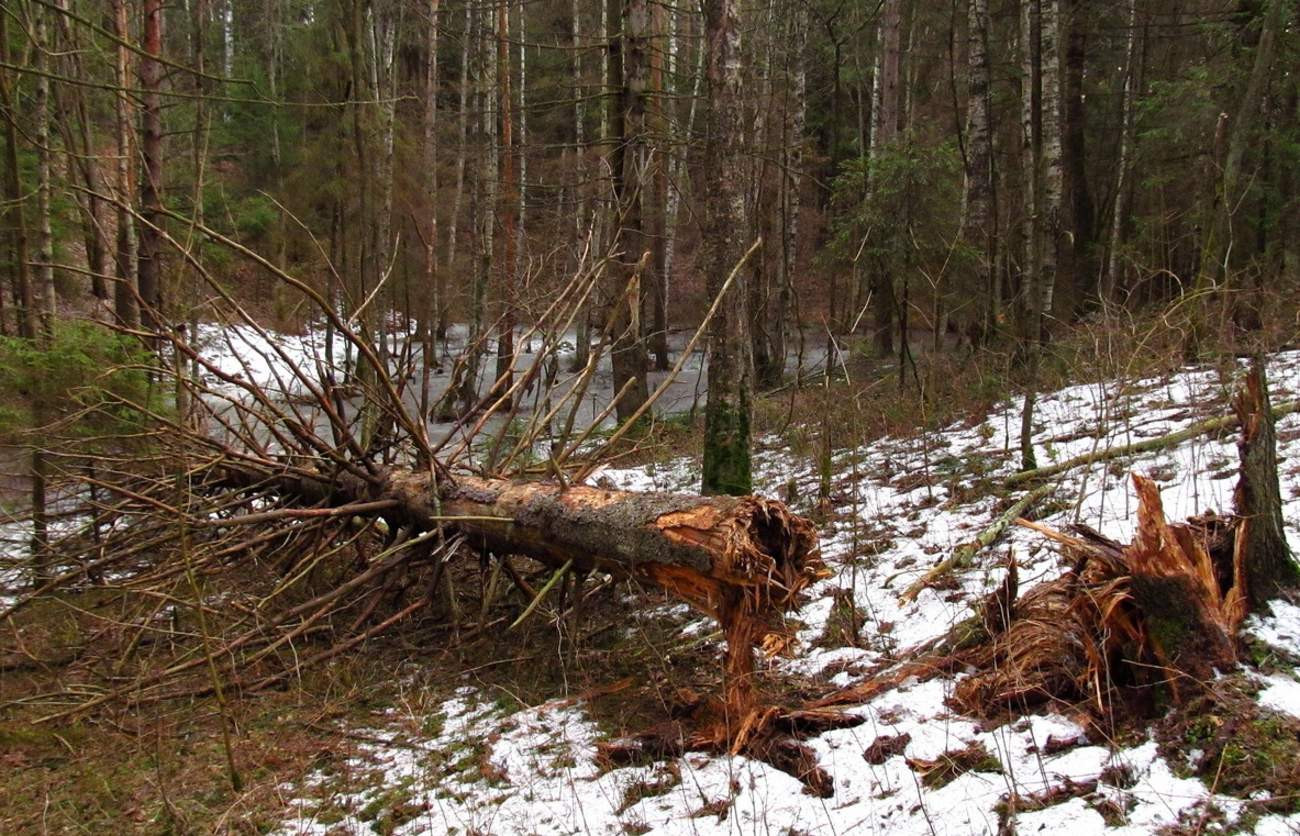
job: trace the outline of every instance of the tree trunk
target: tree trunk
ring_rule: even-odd
[[[1043,199],[1043,242],[1038,291],[1037,312],[1040,318],[1037,326],[1039,342],[1044,339],[1045,319],[1051,317],[1060,266],[1064,231],[1062,211],[1064,180],[1061,108],[1061,51],[1060,0],[1040,0],[1041,36],[1041,96]]]
[[[1076,304],[1089,297],[1095,297],[1098,275],[1094,208],[1087,177],[1087,102],[1084,89],[1087,53],[1087,35],[1082,18],[1089,6],[1081,0],[1069,0],[1063,5],[1067,17],[1058,23],[1064,29],[1065,51],[1062,71],[1064,86],[1062,142],[1066,179],[1066,191],[1070,198],[1071,240],[1067,249],[1069,268],[1063,275],[1068,277],[1070,288],[1077,293]]]
[[[650,208],[646,213],[649,218],[649,234],[654,255],[648,288],[650,311],[649,347],[657,370],[666,371],[670,368],[667,309],[668,232],[669,158],[673,147],[669,139],[669,122],[665,115],[666,90],[664,72],[664,61],[667,50],[666,11],[662,4],[652,3],[651,11],[649,86],[650,92],[650,124],[654,140],[650,153],[650,173],[652,187],[648,193]]]
[[[900,109],[901,42],[902,0],[884,0],[881,16],[879,69],[873,82],[875,91],[872,113],[870,148],[871,162],[875,162],[881,150],[892,145],[897,137]],[[893,353],[893,335],[896,312],[894,279],[887,265],[878,262],[871,270],[870,301],[873,312],[874,339],[878,355],[886,357]],[[900,350],[907,345],[905,338]]]
[[[1040,40],[1041,18],[1038,0],[1021,0],[1020,13],[1022,160],[1025,178],[1024,242],[1025,252],[1021,288],[1024,301],[1023,336],[1027,357],[1026,383],[1021,417],[1020,440],[1022,470],[1031,470],[1037,466],[1032,438],[1038,369],[1041,357],[1043,328],[1046,311],[1042,304],[1044,297],[1044,219],[1042,213],[1045,204],[1043,182],[1043,124],[1040,92],[1042,72]],[[1054,0],[1041,0],[1050,4]]]
[[[641,208],[642,190],[645,185],[646,97],[649,81],[650,12],[648,0],[622,0],[609,0],[608,21],[621,20],[621,33],[609,33],[609,54],[607,84],[607,116],[610,133],[609,162],[612,181],[613,251],[618,269],[612,270],[606,285],[606,302],[613,312],[609,319],[614,392],[629,388],[616,407],[619,422],[628,420],[649,397],[647,378],[648,364],[639,322],[648,261],[641,258],[648,251]]]
[[[419,314],[422,339],[422,380],[420,400],[422,414],[427,417],[430,382],[433,367],[437,362],[438,321],[443,305],[443,290],[437,264],[438,232],[438,154],[437,131],[439,80],[438,67],[438,53],[440,0],[429,0],[428,9],[429,19],[426,34],[425,118],[424,129],[425,189],[427,220],[424,244],[424,286],[428,301]]]
[[[117,161],[116,184],[116,281],[114,289],[114,307],[116,320],[125,327],[134,328],[140,325],[140,312],[138,302],[138,242],[134,217],[129,208],[135,203],[135,151],[132,139],[132,107],[130,95],[125,91],[133,85],[130,68],[132,58],[126,0],[113,0],[115,34],[119,42],[116,49],[115,82],[118,89],[115,96],[115,126]]]
[[[789,137],[783,144],[784,164],[782,211],[782,234],[778,296],[769,327],[772,339],[772,354],[784,367],[787,353],[788,318],[795,291],[796,276],[800,266],[799,237],[802,206],[805,135],[807,108],[807,51],[809,19],[806,5],[798,4],[788,12],[792,38],[790,50],[793,70],[786,93],[788,109],[791,99],[794,104],[788,122]]]
[[[994,172],[993,168],[992,129],[990,118],[991,76],[989,54],[989,38],[990,20],[987,0],[969,0],[969,47],[968,52],[969,96],[967,108],[967,164],[965,198],[966,236],[977,256],[977,286],[985,296],[983,331],[990,334],[994,326],[992,297],[996,294],[994,269],[996,260],[997,220],[993,213]]]
[[[469,121],[470,63],[471,57],[470,46],[475,27],[474,4],[466,2],[465,6],[464,35],[462,39],[459,87],[458,135],[459,139],[457,152],[455,193],[449,217],[446,265],[453,270],[457,269],[456,257],[460,226],[460,213],[463,200],[466,164],[469,153],[467,143]],[[443,299],[443,308],[438,311],[438,337],[445,336],[447,321],[447,300]]]
[[[571,11],[570,69],[572,74],[573,122],[573,136],[576,164],[574,173],[573,202],[574,217],[571,246],[572,261],[575,271],[588,238],[591,220],[591,203],[589,199],[592,175],[588,167],[585,122],[586,115],[583,64],[580,43],[581,18],[579,0],[572,0]],[[575,351],[570,370],[575,371],[585,368],[590,356],[590,332],[591,310],[585,302],[576,318]]]
[[[1106,270],[1099,292],[1104,300],[1114,300],[1122,285],[1120,281],[1120,263],[1123,235],[1130,191],[1130,168],[1135,139],[1135,129],[1137,53],[1137,0],[1129,0],[1127,42],[1121,108],[1121,134],[1114,189],[1110,235]]]
[[[147,329],[156,330],[161,326],[161,274],[162,240],[160,228],[163,223],[162,191],[163,187],[163,144],[161,98],[162,64],[156,57],[144,57],[140,60],[139,75],[143,101],[141,155],[143,169],[140,187],[141,216],[143,221],[139,232],[138,277],[140,298],[143,304],[142,320]],[[163,23],[162,0],[143,0],[143,50],[147,56],[162,56]]]
[[[1285,588],[1293,588],[1300,583],[1300,569],[1293,559],[1285,534],[1281,500],[1273,413],[1268,392],[1262,358],[1257,357],[1234,403],[1234,410],[1241,425],[1241,437],[1238,443],[1240,463],[1239,478],[1234,494],[1234,509],[1238,522],[1234,544],[1233,565],[1246,581],[1245,594],[1251,608],[1255,610]]]
[[[5,221],[11,231],[13,248],[13,291],[16,301],[17,330],[20,337],[35,339],[36,308],[30,264],[26,203],[19,158],[17,126],[20,122],[17,106],[17,71],[6,69],[0,77],[0,95],[5,112],[4,127],[6,142],[6,153],[4,171],[5,193]],[[11,57],[8,38],[8,15],[0,14],[0,58],[9,64]]]
[[[498,196],[503,252],[499,265],[499,299],[503,308],[498,330],[496,376],[500,393],[508,391],[512,384],[515,349],[514,342],[516,291],[516,221],[518,194],[513,143],[509,18],[509,2],[500,2],[497,7],[497,60],[496,73],[499,122],[498,143],[500,188]]]
[[[50,128],[50,82],[46,58],[50,51],[45,6],[32,7],[34,44],[33,57],[33,69],[37,75],[35,81],[35,141],[37,156],[37,244],[34,292],[36,297],[38,330],[42,339],[49,341],[53,331],[56,302],[53,275],[53,238],[51,201],[52,191],[52,152]]]
[[[710,297],[718,296],[732,267],[739,262],[745,248],[740,236],[744,228],[744,201],[739,170],[744,126],[740,56],[741,38],[736,0],[704,0],[707,100],[707,114],[703,144],[703,177],[702,264]],[[702,493],[748,494],[752,488],[751,458],[752,366],[747,328],[746,294],[742,279],[732,286],[708,328],[708,398],[706,406]]]

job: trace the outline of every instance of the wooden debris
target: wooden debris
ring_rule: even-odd
[[[1150,707],[1162,702],[1157,693],[1183,704],[1202,693],[1207,682],[1238,660],[1237,631],[1250,609],[1300,579],[1282,533],[1272,418],[1262,371],[1257,363],[1237,400],[1233,422],[1242,426],[1241,465],[1233,517],[1206,514],[1178,524],[1166,519],[1156,482],[1135,473],[1131,481],[1138,500],[1136,535],[1124,546],[1082,525],[1067,533],[1023,520],[1015,521],[1060,545],[1072,567],[1061,577],[1019,593],[1014,561],[1001,587],[986,600],[975,619],[958,626],[944,641],[917,651],[912,658],[818,702],[821,706],[865,701],[914,677],[922,679],[962,665],[974,670],[957,684],[948,703],[964,713],[988,717],[1027,710],[1043,703],[1089,710],[1094,718],[1112,718],[1116,704],[1134,705],[1134,698]]]
[[[941,577],[952,571],[970,566],[976,556],[999,539],[1008,527],[1036,504],[1055,491],[1054,484],[1039,487],[1019,499],[969,543],[964,544],[955,549],[952,555],[931,569],[907,589],[900,597],[903,603],[912,602],[922,590],[932,585]]]
[[[1129,444],[1095,450],[1048,466],[1018,472],[1006,478],[1003,485],[1011,487],[1055,476],[1082,466],[1118,459],[1169,448],[1198,437],[1225,432],[1240,426],[1240,416],[1234,414],[1208,419],[1192,425],[1174,433]],[[1300,410],[1300,401],[1290,401],[1271,408],[1270,415],[1275,420]]]

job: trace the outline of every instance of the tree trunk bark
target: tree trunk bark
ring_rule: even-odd
[[[871,125],[870,152],[871,163],[875,162],[881,150],[891,145],[897,137],[900,111],[902,0],[885,0],[882,12],[880,28],[880,58],[875,79]],[[893,338],[896,313],[894,278],[887,265],[879,262],[871,267],[870,301],[873,312],[874,339],[878,355],[886,358],[893,353]],[[906,349],[905,338],[899,350]]]
[[[424,285],[428,301],[419,314],[422,339],[422,379],[420,399],[422,415],[427,416],[432,370],[437,361],[438,318],[443,305],[443,295],[437,263],[438,247],[438,154],[437,131],[439,79],[438,60],[440,0],[429,0],[428,7],[429,20],[426,32],[425,122],[424,127],[425,191],[427,222],[424,245]]]
[[[119,41],[116,51],[115,82],[118,88],[115,98],[117,168],[115,185],[117,206],[116,213],[116,282],[114,288],[114,310],[117,321],[124,327],[134,328],[140,325],[140,312],[138,302],[138,241],[134,218],[129,207],[135,203],[135,152],[132,140],[132,112],[131,98],[126,90],[133,85],[130,74],[131,50],[129,46],[130,34],[126,0],[113,0],[115,34]]]
[[[143,222],[139,232],[138,275],[140,298],[143,304],[142,321],[147,328],[155,330],[161,326],[161,274],[162,240],[159,228],[163,223],[162,193],[163,187],[163,144],[161,98],[162,66],[157,57],[162,56],[163,38],[162,0],[144,0],[143,49],[147,57],[141,58],[139,72],[143,100],[141,154],[143,169],[140,187],[141,214]]]
[[[34,6],[33,34],[35,41],[33,53],[33,69],[37,73],[35,81],[35,141],[37,157],[37,244],[34,292],[36,297],[38,330],[42,339],[47,341],[52,337],[56,305],[53,271],[52,186],[52,153],[50,127],[50,83],[46,57],[50,52],[46,19],[47,11],[43,6]]]
[[[497,7],[497,104],[499,115],[498,141],[500,190],[498,196],[503,252],[499,265],[499,299],[503,309],[498,329],[496,376],[500,393],[508,391],[512,384],[515,349],[514,345],[516,286],[516,221],[518,194],[513,143],[513,134],[509,26],[509,2],[500,2]]]
[[[1106,271],[1099,292],[1104,301],[1115,299],[1120,286],[1120,260],[1130,187],[1130,166],[1135,137],[1135,115],[1137,56],[1137,0],[1129,0],[1127,44],[1121,107],[1121,133],[1115,183]]]
[[[1293,588],[1300,583],[1300,569],[1294,561],[1285,535],[1280,492],[1273,411],[1270,402],[1262,358],[1257,357],[1234,403],[1234,410],[1241,425],[1241,437],[1238,443],[1240,463],[1239,478],[1234,494],[1234,510],[1238,520],[1234,548],[1233,563],[1241,577],[1247,579],[1245,594],[1251,608],[1256,609],[1285,588]]]
[[[573,105],[573,136],[576,164],[574,172],[573,203],[574,217],[571,246],[572,262],[575,273],[588,238],[591,220],[591,203],[590,198],[592,174],[588,166],[585,121],[586,115],[583,64],[580,47],[581,17],[579,0],[571,0],[570,65],[573,81],[572,91]],[[575,351],[570,370],[575,371],[585,368],[590,356],[590,331],[591,309],[585,302],[576,315]]]
[[[608,318],[612,328],[610,335],[614,392],[622,392],[625,385],[630,387],[616,406],[618,421],[627,421],[649,397],[647,378],[648,364],[639,323],[645,277],[650,262],[641,258],[648,251],[641,208],[643,188],[648,185],[645,175],[646,94],[649,83],[649,50],[650,14],[648,0],[624,0],[620,10],[617,0],[609,0],[607,20],[621,22],[621,33],[608,33],[609,43],[607,115],[610,133],[609,161],[612,180],[613,251],[618,269],[612,270],[606,285],[606,301],[615,314]]]
[[[655,369],[666,372],[670,367],[667,310],[667,273],[668,267],[667,240],[669,180],[668,161],[673,148],[669,140],[669,124],[665,114],[666,89],[664,71],[665,56],[667,52],[666,10],[662,4],[654,3],[651,8],[649,87],[650,91],[650,124],[653,135],[653,144],[650,150],[650,175],[652,187],[649,193],[649,229],[654,256],[648,289],[650,308],[649,350],[653,353]]]
[[[997,222],[993,212],[994,175],[990,115],[991,76],[989,56],[989,38],[990,20],[987,0],[972,0],[969,4],[969,47],[968,51],[969,95],[967,110],[967,163],[965,201],[967,239],[978,256],[977,286],[986,297],[982,327],[986,334],[992,331],[994,322],[992,298],[996,292],[994,271],[996,258]]]
[[[745,250],[740,236],[744,225],[744,202],[739,171],[744,126],[740,56],[741,38],[736,0],[706,0],[703,4],[705,22],[706,78],[708,86],[702,185],[704,205],[702,264],[710,297],[718,296],[726,278]],[[742,278],[731,287],[710,324],[708,335],[708,397],[705,416],[702,493],[748,494],[752,488],[751,457],[752,379],[753,373],[747,329],[746,292]]]
[[[426,471],[394,471],[376,483],[348,475],[316,475],[302,471],[271,473],[257,466],[231,465],[221,469],[221,478],[230,488],[250,485],[277,490],[313,507],[354,507],[381,515],[395,528],[407,525],[424,532],[445,525],[463,533],[473,545],[503,555],[522,554],[553,567],[571,566],[579,572],[599,571],[654,583],[721,622],[730,637],[744,637],[729,650],[728,664],[753,666],[752,647],[770,634],[784,634],[777,616],[797,603],[799,593],[824,572],[814,526],[776,501],[755,497],[699,496],[634,492],[457,475],[434,478]]]
[[[1066,44],[1062,71],[1064,88],[1062,142],[1067,185],[1066,190],[1070,198],[1070,215],[1072,239],[1069,243],[1068,274],[1069,286],[1076,294],[1076,306],[1090,297],[1095,299],[1098,276],[1094,207],[1087,177],[1087,101],[1084,89],[1087,54],[1087,35],[1082,18],[1089,6],[1081,0],[1069,0],[1064,5],[1066,16],[1062,23]]]
[[[472,3],[465,3],[464,33],[460,57],[461,63],[459,84],[458,143],[456,166],[456,183],[452,206],[449,215],[446,265],[451,269],[455,269],[460,226],[460,213],[463,200],[466,165],[468,154],[467,140],[469,121],[470,63],[471,57],[470,46],[475,29]],[[443,308],[438,311],[438,337],[445,337],[447,322],[447,300],[443,299]]]
[[[1040,94],[1042,71],[1040,40],[1041,30],[1039,0],[1021,0],[1020,15],[1022,158],[1025,179],[1024,240],[1025,251],[1021,288],[1024,301],[1023,336],[1027,357],[1026,381],[1020,428],[1021,468],[1026,471],[1037,467],[1032,438],[1038,366],[1040,360],[1042,331],[1045,312],[1042,306],[1044,262],[1043,176],[1042,159],[1043,155],[1042,98]]]

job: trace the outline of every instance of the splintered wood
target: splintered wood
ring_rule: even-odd
[[[1095,717],[1113,719],[1117,704],[1142,711],[1160,703],[1160,692],[1180,704],[1199,694],[1217,670],[1223,670],[1238,660],[1238,631],[1248,612],[1285,587],[1295,585],[1298,573],[1283,535],[1272,414],[1261,366],[1256,362],[1234,404],[1242,431],[1239,449],[1241,461],[1233,515],[1204,514],[1179,524],[1167,520],[1156,483],[1135,473],[1131,482],[1138,501],[1137,530],[1132,542],[1124,546],[1081,524],[1064,533],[1035,522],[1016,521],[1057,543],[1072,567],[1060,578],[1019,592],[1014,561],[1004,583],[984,603],[980,612],[940,641],[915,650],[908,660],[820,701],[824,705],[854,703],[889,689],[911,677],[927,678],[963,666],[974,671],[955,685],[950,701],[954,708],[980,717],[1022,711],[1044,703],[1081,709]]]

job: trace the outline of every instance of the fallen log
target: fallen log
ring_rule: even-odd
[[[907,588],[899,599],[906,604],[912,602],[922,590],[936,582],[942,576],[954,570],[968,567],[980,552],[998,540],[1014,520],[1021,517],[1038,502],[1055,491],[1054,484],[1039,487],[1019,499],[991,524],[979,533],[973,541],[957,547],[949,557],[932,568]]]
[[[1234,429],[1242,424],[1238,414],[1230,414],[1201,421],[1174,433],[1129,444],[1092,451],[1054,464],[1012,474],[1003,481],[1004,486],[1011,487],[1061,474],[1082,466],[1164,449],[1201,436]],[[1270,408],[1270,414],[1273,421],[1300,410],[1300,401],[1289,401]]]
[[[797,604],[801,592],[825,574],[814,526],[779,502],[755,496],[733,497],[629,492],[595,487],[400,470],[380,473],[372,481],[345,474],[328,478],[300,470],[268,472],[265,468],[225,465],[225,486],[268,488],[289,496],[297,505],[372,509],[394,530],[431,531],[443,526],[461,534],[469,545],[502,557],[515,554],[582,575],[595,571],[652,583],[720,622],[726,642],[723,697],[693,712],[695,730],[689,736],[690,746],[748,752],[797,775],[817,794],[829,794],[834,787],[811,753],[787,736],[788,728],[804,715],[762,704],[755,684],[756,647],[773,656],[792,642],[781,616]],[[857,722],[825,712],[818,722]],[[240,516],[214,522],[237,527]]]

